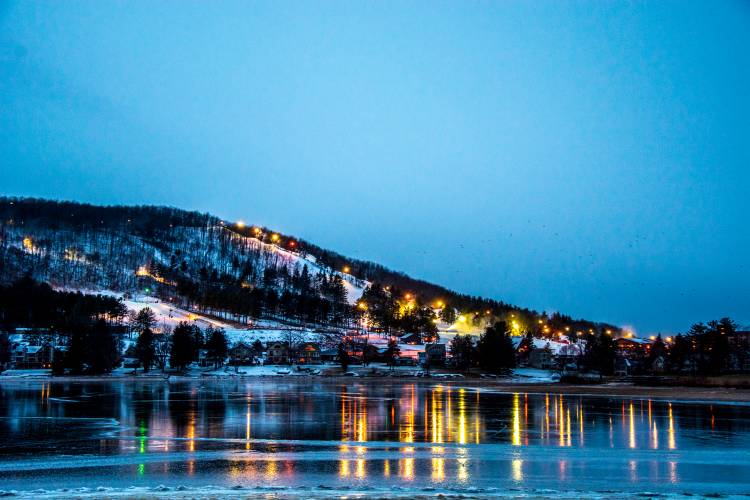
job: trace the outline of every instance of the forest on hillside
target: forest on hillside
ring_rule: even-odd
[[[244,323],[252,318],[270,318],[313,324],[353,327],[366,315],[372,328],[418,332],[428,339],[434,337],[436,320],[452,322],[458,319],[481,326],[501,318],[519,330],[549,336],[562,331],[617,331],[614,325],[581,320],[557,313],[549,315],[499,301],[460,294],[372,263],[349,258],[294,237],[260,226],[224,221],[212,215],[166,207],[140,206],[103,206],[38,199],[0,197],[0,280],[7,283],[26,275],[63,289],[105,289],[131,294],[154,295],[183,307]],[[365,289],[360,302],[354,304],[347,296],[347,289]]]

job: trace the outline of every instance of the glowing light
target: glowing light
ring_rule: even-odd
[[[441,308],[444,307],[444,303],[441,301],[437,301],[436,306],[437,308]]]
[[[405,294],[405,298],[406,300],[410,300],[412,299],[412,295],[410,293],[406,293],[408,294]]]
[[[462,316],[459,316],[458,321],[462,323],[466,323],[466,321],[467,321],[465,316],[464,315],[460,315]]]
[[[672,338],[671,336],[667,336],[669,337],[665,337],[667,338],[665,339],[667,343],[671,343],[673,339]]]
[[[259,227],[255,227],[254,226],[253,231],[256,235],[260,235],[258,234],[262,233],[262,229]]]
[[[676,444],[675,433],[674,422],[671,403],[669,403],[668,412],[668,445],[669,449],[676,449]]]
[[[27,237],[26,236],[23,240],[23,246],[25,250],[29,251],[33,251],[34,247],[31,238]]]
[[[523,481],[523,472],[522,468],[523,464],[523,460],[518,459],[514,459],[512,462],[512,476],[514,481],[518,482]]]
[[[277,242],[280,241],[280,237],[279,235],[274,233],[273,235],[272,233],[271,239],[273,242]]]
[[[343,272],[346,273],[350,273],[350,267],[348,266],[344,266],[343,268]]]
[[[245,225],[244,221],[240,220],[236,222],[236,226],[238,229],[242,229],[246,226]]]
[[[512,428],[512,445],[517,446],[521,446],[520,416],[519,401],[519,397],[518,393],[515,393],[513,399],[513,405]]]
[[[629,406],[629,447],[632,449],[636,448],[635,424],[634,423],[634,410],[632,401]]]

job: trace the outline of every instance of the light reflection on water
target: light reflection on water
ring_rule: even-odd
[[[661,401],[548,394],[501,394],[471,387],[423,383],[347,384],[269,380],[263,381],[200,382],[22,383],[0,385],[0,430],[7,439],[0,447],[0,479],[22,478],[24,471],[1,466],[22,457],[35,458],[59,454],[126,458],[111,465],[126,480],[139,477],[195,478],[209,476],[228,482],[303,483],[308,479],[374,484],[389,483],[448,485],[502,484],[554,486],[574,481],[602,481],[609,477],[634,484],[673,485],[710,480],[717,458],[699,454],[723,449],[723,471],[745,470],[750,440],[750,413],[747,407],[679,404]],[[712,478],[746,488],[740,475]],[[104,424],[105,419],[116,419],[119,425]],[[46,473],[54,478],[54,466]]]

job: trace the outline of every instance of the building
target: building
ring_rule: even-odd
[[[32,369],[51,368],[55,354],[55,350],[53,346],[49,345],[29,345],[23,343],[15,345],[12,349],[11,360],[13,366],[18,369]]]
[[[321,351],[320,346],[316,343],[311,342],[307,342],[300,346],[297,358],[297,363],[302,364],[320,364],[322,360],[321,359]]]
[[[545,346],[540,348],[536,347],[531,348],[528,355],[528,365],[534,368],[549,370],[554,368],[556,363],[553,354],[552,349],[546,344]]]
[[[325,349],[320,351],[320,358],[321,362],[338,362],[338,349]]]
[[[400,342],[405,344],[414,345],[422,344],[422,339],[420,334],[416,333],[406,333],[400,337]]]
[[[243,342],[238,342],[230,348],[228,352],[230,364],[236,366],[246,366],[255,364],[255,357],[256,353],[253,347]]]
[[[430,365],[435,366],[444,366],[446,359],[446,345],[442,343],[437,343],[433,344],[426,344],[424,353],[425,357],[425,360],[429,361]]]
[[[289,364],[289,347],[287,343],[279,341],[270,343],[267,348],[267,364]]]
[[[618,355],[631,360],[637,360],[642,359],[647,356],[653,343],[651,340],[633,337],[623,337],[615,340],[615,345]]]

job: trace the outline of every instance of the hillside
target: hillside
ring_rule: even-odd
[[[441,321],[453,326],[453,330],[475,330],[497,319],[507,320],[517,332],[546,329],[540,332],[617,329],[612,325],[575,319],[559,314],[549,316],[494,300],[463,295],[388,269],[380,265],[346,257],[303,240],[261,226],[221,220],[215,216],[165,207],[139,206],[103,206],[25,198],[0,198],[0,281],[7,282],[26,274],[60,288],[110,291],[159,298],[180,307],[240,323],[259,318],[342,327],[358,326],[366,313],[370,328],[419,332],[429,337]]]

